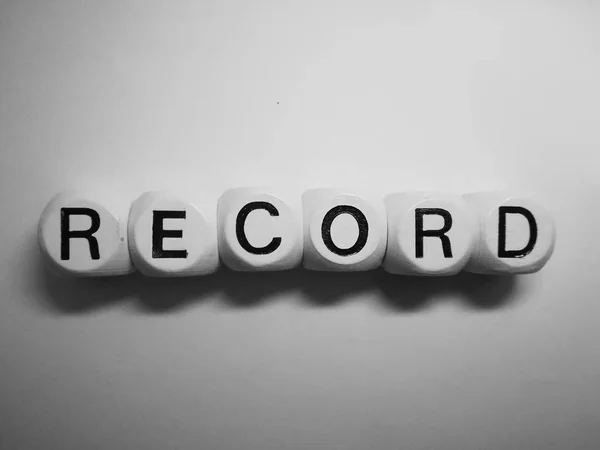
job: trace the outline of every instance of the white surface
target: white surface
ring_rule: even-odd
[[[600,10],[593,1],[493,2],[308,1],[289,2],[9,1],[0,2],[0,354],[0,447],[13,449],[84,448],[243,450],[322,449],[597,449],[600,439],[599,250],[596,234],[599,201]],[[131,200],[149,189],[198,190],[215,200],[229,186],[278,185],[298,192],[324,185],[376,188],[382,195],[405,190],[430,189],[459,193],[502,188],[535,196],[557,219],[557,245],[553,257],[539,274],[498,280],[470,275],[433,279],[402,278],[383,273],[234,273],[222,270],[207,278],[149,280],[138,275],[100,280],[61,280],[44,275],[35,237],[35,225],[48,199],[62,188],[110,186]]]

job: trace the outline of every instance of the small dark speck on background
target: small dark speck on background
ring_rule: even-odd
[[[276,103],[279,104],[279,102]]]

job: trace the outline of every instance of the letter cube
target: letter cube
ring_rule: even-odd
[[[204,275],[216,271],[219,266],[219,261],[215,213],[216,205],[198,198],[195,203],[171,193],[155,191],[145,193],[134,202],[130,210],[128,228],[130,253],[135,266],[143,275],[158,277],[174,277]]]
[[[473,247],[474,220],[470,211],[461,197],[432,192],[409,192],[391,194],[385,198],[388,221],[388,244],[383,266],[386,271],[394,274],[434,276],[457,274],[467,263]]]
[[[291,269],[299,265],[302,259],[303,249],[303,242],[300,198],[292,198],[269,188],[251,187],[241,187],[227,190],[220,198],[218,204],[219,249],[223,263],[232,270],[241,271],[274,271]]]
[[[117,197],[106,196],[102,197],[94,194],[77,192],[62,192],[50,200],[41,215],[38,226],[38,238],[42,252],[56,271],[61,274],[75,276],[110,276],[127,274],[135,271],[129,255],[127,236],[127,220],[128,204]]]
[[[306,269],[328,271],[364,271],[374,269],[380,266],[386,249],[387,229],[385,207],[382,200],[354,193],[346,190],[326,188],[309,190],[303,194],[304,224],[304,255],[303,264]]]
[[[541,269],[549,259],[553,251],[555,243],[555,227],[554,220],[544,208],[532,200],[503,193],[491,192],[481,192],[463,195],[465,200],[476,214],[477,227],[474,251],[466,267],[466,271],[488,274],[519,274],[532,273]]]

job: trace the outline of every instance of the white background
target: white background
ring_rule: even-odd
[[[600,8],[593,0],[471,2],[310,0],[296,1],[0,1],[0,447],[4,449],[199,449],[204,450],[365,449],[597,449],[600,444],[600,350],[599,201]],[[148,189],[196,190],[215,200],[226,187],[275,184],[299,196],[304,189],[323,186],[370,188],[382,194],[422,188],[460,193],[488,189],[508,189],[533,196],[556,215],[558,238],[554,256],[540,273],[511,279],[462,275],[441,280],[394,277],[378,271],[356,275],[308,272],[237,274],[223,270],[213,277],[154,281],[138,276],[89,281],[56,279],[43,271],[35,234],[38,217],[51,196],[66,188],[93,187],[131,200]]]

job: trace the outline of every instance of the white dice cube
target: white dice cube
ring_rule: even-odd
[[[171,193],[157,191],[145,193],[134,202],[130,209],[128,228],[130,253],[135,266],[143,275],[157,277],[174,277],[203,275],[215,272],[219,266],[215,207],[214,203],[199,198],[193,202]]]
[[[386,271],[395,274],[433,276],[452,275],[457,273],[467,264],[473,247],[474,221],[472,214],[461,197],[432,192],[409,192],[392,194],[385,198],[388,222],[388,244],[383,266]]]
[[[555,226],[553,218],[543,207],[530,199],[497,192],[482,192],[467,194],[462,196],[476,215],[477,223],[475,246],[472,256],[466,267],[466,271],[488,274],[519,274],[532,273],[541,269],[552,255],[555,243]]]
[[[42,212],[38,226],[38,236],[41,249],[53,268],[61,274],[75,276],[110,276],[127,274],[135,271],[129,255],[127,236],[127,220],[129,205],[117,196],[78,192],[64,192],[55,196]]]
[[[291,269],[300,265],[303,253],[302,220],[300,198],[295,198],[269,188],[253,187],[241,187],[227,190],[219,199],[218,206],[219,248],[221,259],[226,266],[235,271],[275,271]]]
[[[304,254],[303,265],[306,269],[328,271],[363,271],[375,269],[380,266],[386,250],[387,230],[385,207],[381,199],[358,194],[347,190],[326,188],[309,190],[303,194],[304,232]]]

